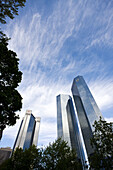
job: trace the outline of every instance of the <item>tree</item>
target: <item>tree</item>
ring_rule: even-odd
[[[17,56],[15,52],[12,51],[7,48],[8,44],[8,39],[4,34],[0,32],[0,130],[1,134],[0,138],[1,138],[3,130],[6,128],[6,125],[12,126],[13,125],[17,122],[15,121],[20,117],[14,113],[22,108],[22,98],[18,91],[17,92],[17,87],[21,81],[22,77],[22,72],[18,70],[20,69],[18,67],[19,63],[19,59],[15,56]]]
[[[44,151],[42,151],[42,165],[43,169],[50,170],[61,170],[59,169],[66,170],[78,170],[82,169],[82,167],[80,163],[78,162],[77,157],[75,151],[71,150],[70,148],[65,141],[64,141],[59,138],[59,139],[54,142],[44,149]]]
[[[19,70],[18,65],[19,59],[15,56],[17,56],[16,53],[10,50],[9,51],[7,47],[8,45],[8,39],[5,34],[4,35],[0,29],[0,138],[1,140],[3,130],[5,129],[6,125],[12,126],[13,125],[17,122],[15,121],[20,117],[14,113],[22,108],[22,101],[21,103],[22,98],[18,91],[16,89],[18,85],[21,81],[22,76],[22,72],[20,71]],[[0,22],[3,24],[7,23],[6,22],[6,17],[13,19],[15,15],[18,15],[18,11],[19,7],[23,7],[25,4],[26,0],[0,0]]]
[[[41,153],[39,148],[38,150],[34,145],[32,146],[28,149],[22,150],[21,148],[17,148],[15,152],[13,153],[12,157],[3,163],[0,167],[1,170],[32,170],[38,167],[39,170],[40,168]]]
[[[26,0],[0,0],[0,22],[3,24],[7,23],[6,22],[6,17],[8,17],[12,19],[14,18],[14,15],[18,15],[18,8],[21,7],[25,6],[25,4]]]
[[[89,158],[90,162],[90,167],[95,169],[98,170],[102,169],[109,170],[113,169],[113,123],[108,123],[100,117],[100,119],[99,121],[95,121],[94,125],[93,125],[95,129],[93,133],[93,138],[91,139],[91,143],[92,145],[95,149],[95,151],[93,155]]]
[[[16,150],[13,154],[11,158],[3,163],[0,167],[1,170],[34,170],[32,169],[45,170],[81,170],[82,168],[81,164],[78,161],[76,155],[76,153],[69,148],[66,142],[61,140],[62,139],[59,139],[57,140],[48,146],[43,149],[43,148],[38,149],[37,150],[35,146],[31,146],[29,149],[25,149],[24,152],[22,149],[18,148]]]

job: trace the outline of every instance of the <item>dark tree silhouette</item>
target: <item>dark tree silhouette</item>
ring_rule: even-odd
[[[94,126],[95,129],[93,133],[93,138],[91,140],[91,145],[95,147],[95,151],[93,155],[89,158],[90,162],[90,167],[94,169],[98,170],[102,169],[109,170],[113,169],[113,123],[108,123],[100,117],[100,119],[99,121],[95,121]]]
[[[21,7],[25,6],[25,4],[26,0],[0,0],[0,22],[3,24],[7,23],[6,22],[6,17],[10,17],[9,18],[13,19],[15,15],[18,15],[18,8]]]
[[[40,165],[41,155],[40,149],[37,149],[34,145],[32,146],[28,149],[22,150],[21,148],[17,148],[15,152],[13,153],[12,157],[7,160],[5,162],[4,161],[0,167],[1,170],[32,170],[38,167],[39,169]]]
[[[22,149],[18,148],[16,150],[13,154],[11,158],[3,163],[0,167],[1,170],[31,170],[35,169],[42,170],[82,170],[82,166],[81,165],[78,161],[76,155],[76,153],[69,148],[66,142],[61,140],[62,139],[59,139],[57,140],[48,146],[43,149],[36,149],[36,147],[35,146],[31,146],[29,149],[25,149],[24,152]]]
[[[17,56],[16,53],[8,49],[8,39],[4,34],[0,32],[0,135],[1,133],[0,138],[1,138],[3,130],[6,128],[6,124],[7,125],[11,126],[15,124],[17,119],[20,117],[18,116],[14,113],[22,108],[22,98],[18,91],[17,92],[17,87],[21,81],[22,77],[22,72],[18,70],[20,69],[18,67],[19,63],[19,59],[15,56]]]

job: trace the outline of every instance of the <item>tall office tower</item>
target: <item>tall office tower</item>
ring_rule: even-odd
[[[92,138],[92,131],[94,130],[92,125],[93,125],[95,120],[99,120],[100,115],[102,118],[102,115],[91,93],[89,89],[82,76],[77,76],[73,81],[72,88],[72,92],[76,109],[77,111],[79,121],[82,133],[84,141],[88,156],[93,153],[93,149],[90,143],[90,139]]]
[[[27,110],[24,118],[22,119],[20,127],[17,135],[13,149],[14,152],[15,148],[19,147],[23,149],[27,148],[27,149],[32,145],[34,144],[36,147],[37,145],[39,130],[40,122],[40,117],[36,117],[36,118],[34,117],[31,110]]]
[[[82,138],[80,134],[81,134],[79,129],[77,119],[74,110],[73,106],[72,99],[69,95],[64,95],[62,94],[57,96],[57,134],[58,138],[60,137],[64,140],[68,142],[68,144],[71,148],[76,150],[78,158],[80,158],[82,162],[82,164],[85,164],[85,161],[87,161],[85,150],[83,147],[82,142],[83,144]]]

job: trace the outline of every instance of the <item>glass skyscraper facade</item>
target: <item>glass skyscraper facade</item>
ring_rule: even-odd
[[[24,149],[26,148],[27,150],[31,145],[35,144],[33,145],[37,146],[38,137],[40,124],[40,117],[36,117],[36,118],[34,117],[31,110],[27,110],[24,118],[22,119],[20,127],[17,135],[13,149],[13,151],[18,147]]]
[[[64,140],[68,142],[68,144],[72,149],[76,150],[78,159],[79,158],[80,160],[81,158],[82,164],[85,164],[85,161],[87,161],[85,150],[83,147],[82,143],[83,143],[79,127],[78,126],[77,118],[75,113],[74,110],[72,99],[69,95],[67,95],[61,94],[57,96],[57,134],[58,138],[60,137]]]
[[[72,87],[72,91],[74,102],[76,109],[80,125],[84,141],[84,142],[88,156],[89,155],[93,153],[93,149],[90,143],[90,139],[92,138],[92,131],[94,130],[92,125],[93,125],[95,120],[97,120],[98,122],[100,115],[102,118],[102,115],[91,93],[87,85],[82,76],[77,76],[73,81]]]
[[[93,136],[93,132],[94,128],[93,126],[94,122],[99,120],[100,116],[103,118],[103,117],[91,93],[85,81],[82,76],[76,76],[78,77],[74,78],[71,90],[72,91],[73,99],[68,95],[65,95],[61,94],[57,96],[57,133],[58,139],[60,136],[63,140],[67,141],[69,146],[73,149],[75,149],[77,153],[77,157],[80,158],[83,166],[83,169],[85,169],[84,165],[88,164],[88,158],[92,153],[93,155],[94,149],[91,145],[90,140]]]

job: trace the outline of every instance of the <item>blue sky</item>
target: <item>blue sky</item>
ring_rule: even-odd
[[[22,118],[24,116],[27,109],[31,109],[34,115],[41,117],[41,122],[38,145],[40,146],[45,145],[57,138],[56,113],[56,95],[62,93],[71,95],[71,87],[73,79],[78,75],[82,75],[87,83],[103,115],[107,121],[113,121],[113,0],[109,1],[97,0],[93,1],[89,0],[37,0],[27,0],[26,6],[22,9],[19,9],[19,16],[17,16],[12,20],[7,18],[7,24],[2,26],[2,30],[12,39],[9,42],[9,48],[16,52],[20,62],[19,68],[23,73],[23,79],[18,89],[23,98],[23,106],[21,112],[17,112],[20,116],[20,120],[18,120],[16,125],[12,127],[8,127],[4,130],[4,134],[0,144],[1,148],[8,146],[12,147]]]

